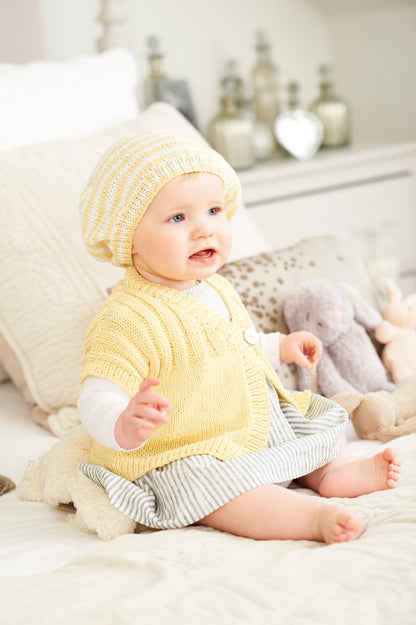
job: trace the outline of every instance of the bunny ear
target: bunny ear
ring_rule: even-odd
[[[400,289],[396,283],[391,279],[387,279],[385,283],[385,287],[388,298],[390,302],[399,303],[402,299],[402,293]]]
[[[357,289],[349,283],[339,282],[337,286],[341,287],[352,304],[354,311],[354,317],[358,323],[362,325],[368,330],[374,330],[383,320],[382,316],[376,309],[366,302]]]

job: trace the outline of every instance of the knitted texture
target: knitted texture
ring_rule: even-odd
[[[234,171],[221,155],[210,148],[182,137],[149,131],[133,135],[117,142],[107,150],[95,168],[81,197],[80,208],[82,230],[87,249],[100,260],[109,260],[116,265],[126,267],[132,264],[131,251],[134,232],[149,205],[160,189],[168,182],[176,176],[194,172],[213,173],[221,178],[224,188],[225,210],[229,220],[234,215],[240,205],[240,187],[238,179]]]
[[[91,375],[107,378],[122,386],[131,396],[138,392],[141,381],[148,377],[157,377],[162,381],[156,391],[169,399],[173,406],[167,424],[158,427],[142,448],[127,452],[117,452],[94,443],[90,460],[132,481],[151,470],[191,455],[208,454],[226,460],[266,448],[270,417],[266,378],[275,387],[280,397],[305,414],[309,406],[310,393],[294,394],[284,389],[277,375],[256,346],[246,342],[244,332],[253,325],[236,292],[224,278],[214,275],[207,282],[220,293],[229,310],[232,322],[227,321],[204,305],[181,292],[143,280],[132,267],[127,269],[125,279],[118,284],[91,324],[86,340],[84,361],[80,381]]]

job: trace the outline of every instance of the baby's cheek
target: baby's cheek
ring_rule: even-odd
[[[230,233],[228,233],[223,236],[222,245],[224,251],[224,255],[229,256],[231,252],[232,244],[232,240],[231,231],[228,232]]]

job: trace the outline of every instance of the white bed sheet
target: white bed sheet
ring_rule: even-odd
[[[0,577],[15,575],[27,575],[54,570],[87,550],[90,546],[94,546],[101,541],[97,536],[74,531],[66,521],[67,509],[54,509],[47,505],[41,503],[21,501],[15,489],[0,497]],[[29,415],[29,410],[20,392],[11,382],[0,384],[0,473],[12,479],[18,485],[29,461],[36,460],[56,442],[57,438],[33,422]]]
[[[20,501],[15,490],[0,498],[0,622],[9,625],[46,624],[73,625],[75,619],[89,625],[177,624],[186,625],[193,623],[224,625],[279,625],[283,623],[301,625],[416,625],[416,438],[416,434],[396,439],[394,444],[404,460],[402,482],[398,488],[343,501],[361,514],[368,524],[368,529],[361,539],[352,543],[327,546],[309,541],[253,541],[202,528],[193,528],[125,535],[106,543],[96,536],[77,532],[65,520],[66,510],[54,509],[45,504]],[[28,461],[37,458],[57,440],[31,421],[21,396],[11,383],[0,385],[0,471],[18,482]],[[352,450],[355,457],[370,455],[383,446],[379,442],[358,440],[349,428]]]

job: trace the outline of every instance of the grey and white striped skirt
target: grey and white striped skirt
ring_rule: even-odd
[[[302,416],[295,408],[284,402],[280,402],[276,394],[270,392],[271,420],[267,449],[223,462],[210,455],[196,455],[173,462],[161,468],[152,470],[132,483],[100,466],[82,462],[78,469],[107,491],[110,503],[122,512],[142,525],[157,529],[173,529],[193,524],[244,492],[261,485],[273,484],[288,486],[293,479],[305,475],[326,464],[337,456],[341,450],[343,434],[348,415],[341,407],[330,400],[314,394],[307,416]]]

